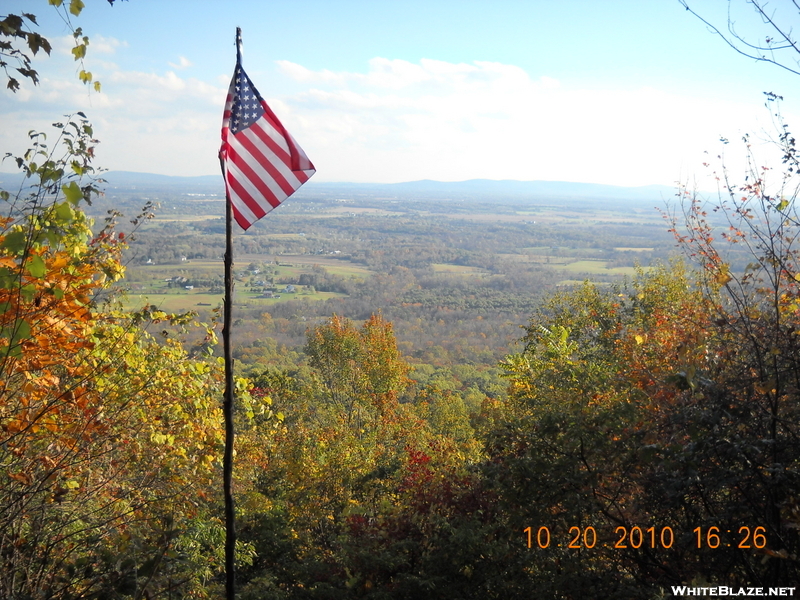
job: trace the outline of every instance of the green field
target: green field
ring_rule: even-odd
[[[145,305],[154,305],[165,312],[182,312],[190,310],[197,311],[216,307],[222,304],[223,294],[211,294],[199,292],[195,293],[188,292],[186,293],[176,292],[170,293],[138,294],[130,293],[123,301],[123,306],[129,309],[140,308]]]
[[[435,272],[444,273],[450,273],[466,275],[486,275],[488,272],[477,267],[462,265],[458,265],[446,263],[432,263],[431,266]]]
[[[123,307],[130,309],[135,309],[147,305],[153,305],[167,312],[181,312],[191,310],[200,311],[215,308],[223,303],[223,294],[212,294],[195,290],[186,291],[175,291],[164,293],[152,293],[148,294],[136,293],[129,293],[123,301]],[[301,299],[313,300],[318,301],[336,297],[343,297],[344,295],[331,292],[308,292],[302,286],[298,286],[299,291],[295,293],[278,293],[279,298],[260,298],[258,294],[247,292],[235,292],[234,306],[264,306]]]
[[[576,273],[602,274],[615,275],[634,275],[636,271],[634,267],[619,267],[607,268],[607,261],[597,260],[580,260],[567,264],[562,268],[566,271]]]
[[[177,222],[197,222],[207,220],[220,219],[225,215],[198,215],[180,214],[170,215],[166,214],[162,215],[156,214],[152,221],[154,223]]]
[[[322,267],[329,273],[347,277],[365,278],[372,273],[368,268],[350,261],[317,255],[280,255],[276,257],[278,263],[279,277],[295,276],[301,273],[310,272],[314,266]],[[258,262],[273,258],[257,255],[244,255],[236,258],[237,265],[244,265],[254,262]]]
[[[295,286],[296,293],[282,293],[284,285],[279,281],[296,279],[301,273],[311,273],[314,266],[322,267],[329,273],[345,277],[364,279],[370,274],[370,270],[349,261],[311,255],[279,255],[277,267],[271,258],[259,255],[243,255],[236,258],[234,267],[235,289],[234,304],[238,306],[268,305],[300,299],[321,300],[344,296],[333,292],[310,291],[304,286]],[[220,260],[191,260],[170,265],[146,265],[131,267],[127,270],[125,284],[127,292],[122,304],[130,310],[149,304],[154,305],[165,311],[172,312],[213,308],[222,303],[223,295],[221,291],[214,293],[206,286],[196,286],[192,289],[186,289],[175,283],[171,287],[168,281],[176,277],[182,277],[190,281],[197,279],[218,281],[217,290],[221,287],[224,274],[224,263]],[[249,292],[250,283],[261,276],[248,273],[246,267],[251,263],[270,263],[271,273],[264,276],[275,281],[274,287],[277,298],[264,298],[262,292]],[[278,237],[300,237],[300,234],[277,234]]]

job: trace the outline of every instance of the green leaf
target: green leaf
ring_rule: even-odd
[[[59,204],[55,206],[55,214],[59,221],[63,223],[70,222],[74,219],[74,212],[72,208],[68,202],[64,202]]]
[[[93,85],[94,89],[96,92],[100,92],[101,90],[101,85],[99,81],[95,81]]]
[[[45,276],[46,270],[46,265],[44,261],[41,256],[37,255],[32,255],[28,262],[27,261],[26,267],[30,274],[34,277],[41,278]]]
[[[15,345],[10,347],[7,345],[0,345],[0,356],[6,356],[14,358],[21,356],[22,350],[19,345]]]
[[[22,319],[14,321],[13,325],[5,327],[0,331],[0,336],[9,339],[9,343],[12,347],[17,344],[22,340],[29,338],[31,334],[31,329],[29,323]]]
[[[39,169],[39,175],[43,183],[46,183],[50,181],[56,182],[62,178],[64,171],[60,168],[56,168],[54,161],[48,161]]]
[[[2,267],[0,270],[0,289],[9,289],[14,288],[17,280],[17,273],[11,270],[6,267]],[[0,312],[5,312],[5,308],[4,310]]]
[[[20,319],[18,323],[14,337],[12,339],[12,343],[15,343],[31,336],[31,328],[28,322],[24,320]]]
[[[2,247],[8,249],[13,255],[20,255],[24,253],[27,245],[27,237],[25,231],[13,231],[6,235],[2,243]]]
[[[35,285],[31,284],[28,284],[20,288],[20,294],[24,300],[28,301],[32,301],[36,297],[37,293],[37,289]]]
[[[83,197],[83,193],[77,183],[73,181],[68,184],[62,185],[62,190],[64,194],[67,201],[68,202],[76,206],[77,206]]]
[[[62,237],[59,232],[52,230],[47,230],[43,232],[44,239],[52,246],[58,246],[61,241],[62,241]]]

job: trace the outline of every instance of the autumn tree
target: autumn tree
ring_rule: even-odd
[[[419,448],[432,453],[433,431],[415,411],[413,404],[397,401],[408,383],[409,367],[398,350],[391,324],[376,314],[359,326],[347,319],[335,316],[308,331],[306,348],[311,372],[308,376],[268,373],[253,380],[274,392],[275,409],[285,413],[285,419],[263,443],[257,489],[259,497],[248,496],[242,536],[253,544],[258,556],[251,567],[242,572],[244,596],[256,598],[301,597],[347,597],[382,581],[383,561],[402,560],[396,552],[366,543],[357,524],[389,519],[400,490],[411,485],[408,472]],[[454,445],[443,439],[439,453],[441,470],[430,480],[433,485],[460,462]],[[361,562],[369,548],[383,555],[372,568]],[[409,534],[406,545],[417,544]],[[411,508],[401,517],[410,519]]]
[[[782,155],[783,169],[766,168],[746,135],[743,141],[750,168],[738,179],[722,165],[718,171],[720,191],[716,199],[710,200],[684,189],[682,209],[675,221],[676,238],[701,269],[700,285],[710,302],[712,323],[708,328],[709,343],[691,348],[699,364],[689,372],[688,386],[698,404],[695,418],[716,428],[715,445],[699,445],[697,451],[709,464],[720,464],[719,473],[726,476],[714,487],[726,489],[735,480],[728,493],[705,503],[706,509],[728,517],[730,525],[747,520],[764,528],[766,543],[761,550],[768,556],[758,568],[737,556],[749,571],[748,576],[777,584],[796,578],[798,543],[796,532],[798,509],[795,491],[799,482],[797,442],[800,411],[800,349],[796,332],[800,328],[798,294],[799,267],[796,246],[800,224],[796,203],[800,184],[799,161],[794,137],[776,109],[780,97],[768,93],[768,101],[779,127],[776,143]],[[750,259],[743,268],[735,268],[730,259],[743,252]],[[700,352],[716,352],[703,371]],[[712,226],[710,214],[723,219],[724,226]]]
[[[214,563],[217,524],[209,517],[220,436],[218,405],[220,368],[204,358],[190,359],[178,341],[157,342],[145,331],[150,325],[165,329],[188,324],[191,317],[170,316],[151,306],[130,315],[102,302],[110,285],[124,274],[119,258],[126,240],[114,230],[115,213],[96,232],[81,207],[100,192],[91,162],[95,141],[90,123],[80,114],[56,125],[57,139],[49,144],[44,134],[32,134],[34,146],[15,161],[25,178],[17,191],[0,191],[4,209],[0,227],[0,472],[0,595],[10,598],[143,597],[207,587],[219,565]]]
[[[358,428],[364,426],[370,412],[390,410],[407,384],[409,367],[400,357],[391,325],[378,315],[374,315],[367,320],[359,331],[350,320],[334,315],[328,324],[315,328],[309,337],[305,350],[311,366],[317,371],[323,385],[323,390],[330,402],[340,409],[344,418]]]
[[[642,271],[628,285],[611,291],[592,284],[555,297],[536,314],[527,329],[525,352],[506,358],[510,399],[505,418],[496,422],[488,437],[490,460],[485,469],[510,529],[545,528],[562,544],[568,536],[574,546],[539,548],[535,537],[526,562],[534,580],[550,597],[640,597],[671,585],[722,580],[744,586],[786,586],[798,576],[797,487],[800,481],[797,425],[800,408],[797,235],[800,222],[796,210],[798,163],[793,136],[782,126],[778,140],[785,164],[779,172],[755,166],[738,181],[722,167],[718,172],[721,193],[715,200],[683,189],[673,211],[667,213],[671,228],[693,271],[678,263]],[[745,139],[752,165],[762,165]]]

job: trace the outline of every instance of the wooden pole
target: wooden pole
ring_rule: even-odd
[[[234,414],[234,392],[233,361],[231,349],[232,308],[233,290],[232,210],[230,200],[226,197],[226,249],[224,257],[224,304],[223,327],[223,348],[225,367],[225,386],[223,408],[225,431],[225,442],[223,464],[223,488],[225,504],[225,519],[226,535],[225,548],[226,594],[227,600],[235,600],[235,545],[236,541],[235,522],[235,511],[232,486],[234,440],[235,434],[233,418]]]
[[[234,386],[233,361],[231,348],[233,287],[232,207],[226,184],[226,248],[224,258],[224,305],[223,328],[223,347],[225,368],[225,387],[223,407],[225,430],[225,443],[223,463],[223,487],[225,506],[225,521],[226,533],[225,548],[226,600],[235,600],[236,588],[235,557],[236,536],[235,525],[235,509],[232,485],[234,442],[235,438],[234,419]],[[237,68],[241,60],[241,29],[236,27]],[[220,156],[222,171],[225,177],[225,168],[222,157]]]
[[[225,443],[223,465],[223,486],[225,505],[225,517],[226,535],[225,548],[226,594],[227,600],[235,600],[236,579],[235,574],[235,548],[236,542],[235,519],[235,510],[232,486],[233,460],[235,429],[234,431],[234,392],[233,361],[231,349],[232,310],[233,288],[232,210],[229,197],[226,206],[226,249],[224,261],[225,271],[224,278],[225,292],[223,326],[223,346],[225,366],[225,390],[223,406],[225,429]]]

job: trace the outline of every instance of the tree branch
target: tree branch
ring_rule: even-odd
[[[768,15],[759,0],[748,0],[748,4],[752,4],[764,23],[770,26],[787,44],[778,46],[771,43],[771,38],[767,38],[767,46],[756,45],[747,41],[734,30],[734,25],[729,12],[727,22],[728,35],[692,9],[689,5],[687,0],[677,0],[683,7],[706,26],[713,33],[721,38],[725,43],[739,54],[757,61],[770,63],[794,74],[800,75],[800,66],[792,67],[773,57],[768,57],[763,54],[747,51],[743,46],[758,52],[773,52],[777,50],[792,50],[800,56],[800,47],[792,37],[791,32],[787,33],[776,23],[773,17]],[[792,0],[793,5],[800,11],[797,0]]]

